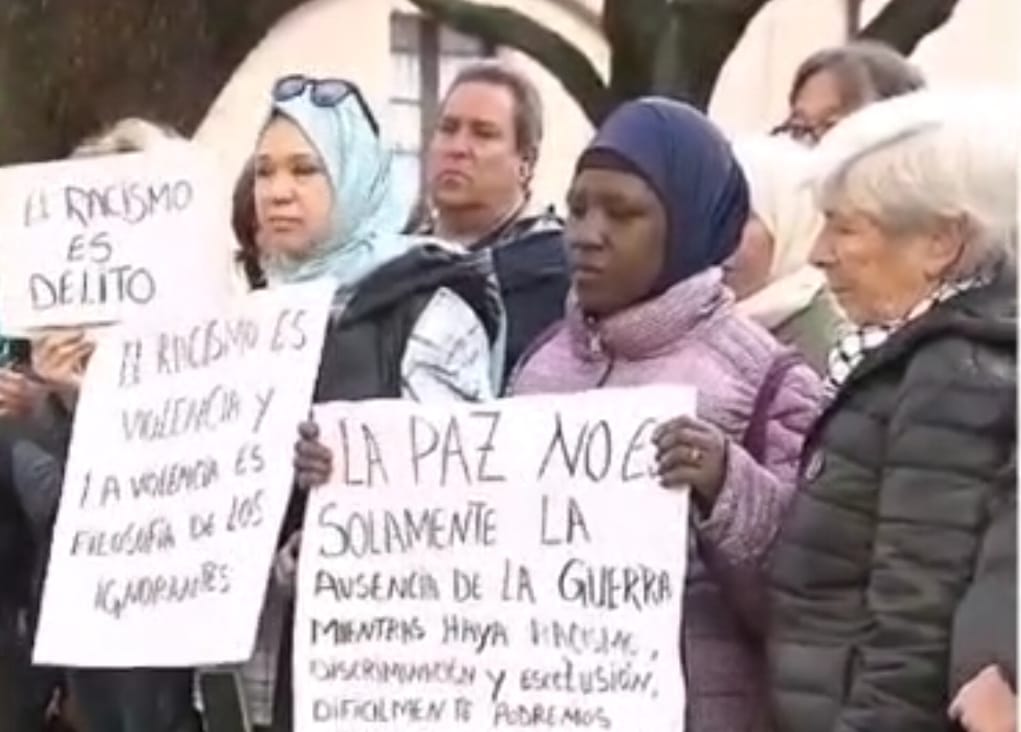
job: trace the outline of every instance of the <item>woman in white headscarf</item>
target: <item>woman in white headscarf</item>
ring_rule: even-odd
[[[809,263],[809,254],[823,224],[823,219],[805,182],[810,152],[789,139],[774,137],[754,137],[735,142],[734,150],[748,180],[751,197],[751,212],[738,250],[725,266],[725,280],[737,296],[739,310],[773,333],[778,340],[797,349],[818,372],[823,373],[840,318],[827,289],[824,275]]]

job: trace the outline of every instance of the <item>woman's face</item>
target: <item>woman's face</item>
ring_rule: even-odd
[[[737,299],[742,300],[759,291],[768,284],[774,250],[774,238],[760,218],[752,212],[745,226],[740,243],[734,254],[724,265],[724,281],[734,292]]]
[[[620,171],[589,168],[583,170],[575,177],[568,195],[568,219],[565,234],[571,256],[573,285],[581,307],[588,315],[601,316],[612,314],[644,299],[652,289],[664,266],[667,229],[666,214],[655,192],[638,176]]]
[[[859,325],[884,324],[894,322],[910,314],[911,310],[928,295],[961,254],[964,240],[956,233],[959,228],[951,225],[934,228],[933,233],[891,234],[879,226],[872,217],[859,211],[834,209],[825,213],[825,226],[812,252],[811,262],[824,272],[834,296],[851,321]]]
[[[331,223],[332,190],[327,172],[316,150],[296,125],[285,117],[276,117],[264,130],[258,142],[255,167],[255,198],[259,248],[268,253],[299,258],[305,256],[319,243],[329,236]]]
[[[840,81],[832,71],[822,70],[807,78],[792,103],[789,118],[785,125],[787,131],[794,139],[807,145],[814,146],[844,117],[849,113],[842,96]]]

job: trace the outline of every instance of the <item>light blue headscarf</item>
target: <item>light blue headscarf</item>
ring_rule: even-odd
[[[272,115],[282,115],[295,123],[319,153],[328,174],[333,191],[330,234],[325,241],[317,242],[313,251],[302,259],[274,257],[263,263],[269,285],[301,282],[327,277],[336,279],[340,291],[350,291],[367,275],[381,265],[407,251],[412,242],[400,234],[407,217],[392,181],[392,155],[373,130],[356,98],[351,94],[334,107],[320,107],[312,102],[307,89],[303,94],[283,102],[273,102]]]

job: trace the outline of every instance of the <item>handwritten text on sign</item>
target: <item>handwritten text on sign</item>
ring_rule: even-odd
[[[123,155],[0,168],[0,259],[5,263],[0,287],[0,306],[5,330],[18,333],[31,328],[118,322],[146,310],[155,310],[176,303],[225,297],[229,287],[220,211],[210,204],[216,200],[211,165],[195,148],[180,142],[169,152]]]
[[[503,401],[478,407],[430,408],[399,402],[317,407],[317,419],[338,460],[334,485],[313,493],[306,518],[299,572],[299,596],[295,635],[296,730],[379,730],[554,728],[661,731],[683,730],[684,694],[678,643],[687,549],[687,497],[660,489],[652,475],[652,431],[660,420],[693,411],[694,398],[689,390],[655,390]]]
[[[297,424],[307,416],[320,357],[330,294],[329,286],[309,285],[258,293],[236,303],[232,310],[199,322],[174,324],[161,331],[118,329],[102,341],[90,366],[78,410],[52,549],[35,652],[36,663],[108,667],[196,665],[246,660],[251,651],[271,561],[291,488],[293,451]]]

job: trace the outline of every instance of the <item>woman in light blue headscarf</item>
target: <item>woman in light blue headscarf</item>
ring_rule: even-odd
[[[316,402],[381,398],[481,400],[493,397],[501,373],[502,309],[488,256],[399,235],[408,213],[398,205],[390,153],[380,141],[376,122],[357,88],[348,81],[289,76],[275,83],[271,114],[259,137],[254,156],[255,237],[268,287],[331,277],[337,286],[315,393]],[[274,611],[272,590],[265,610],[262,636],[280,637],[279,654],[258,652],[247,670],[250,688],[270,689],[275,669],[276,699],[249,699],[255,723],[268,725],[271,707],[273,729],[290,729],[290,612]],[[277,566],[293,563],[305,494],[296,490],[284,527],[286,543]],[[312,462],[323,455],[314,423],[301,425],[302,447],[313,450]],[[301,477],[307,455],[299,451],[296,461]],[[277,589],[289,582],[277,572]],[[325,451],[325,469],[329,469],[329,453]]]
[[[357,88],[347,81],[288,76],[275,84],[272,112],[259,138],[254,157],[254,194],[261,264],[269,286],[327,277],[336,281],[335,315],[325,350],[317,398],[321,400],[408,396],[417,399],[443,397],[482,399],[492,395],[492,354],[501,322],[501,310],[487,258],[399,234],[408,213],[399,205],[392,177],[392,155],[379,140],[377,124]],[[392,354],[379,353],[373,364],[351,363],[350,354],[338,353],[336,338],[350,338],[368,320],[387,331],[398,314],[405,326]],[[353,389],[337,382],[380,381]],[[413,349],[403,348],[414,331]],[[431,344],[422,352],[418,342]]]

